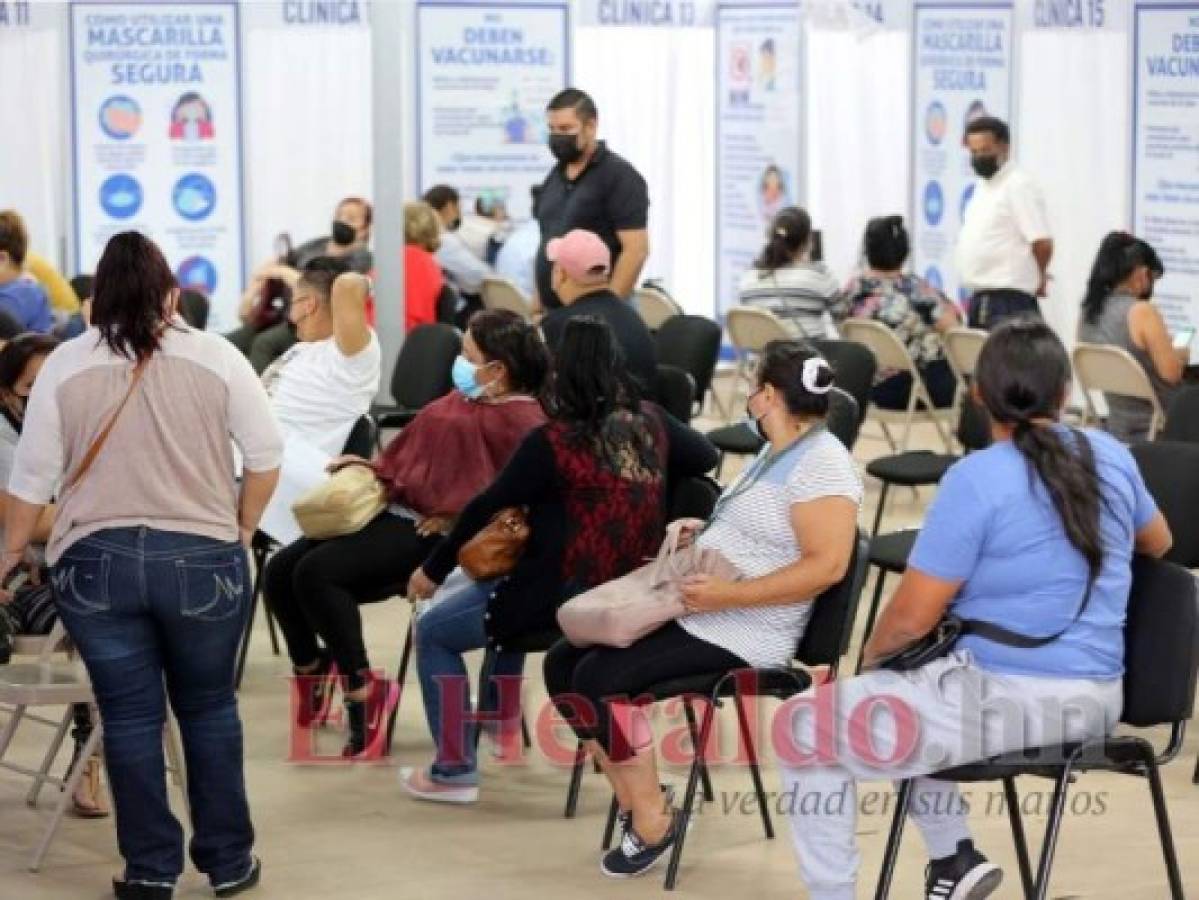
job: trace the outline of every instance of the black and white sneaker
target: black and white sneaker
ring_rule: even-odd
[[[678,839],[681,814],[676,810],[671,809],[671,823],[664,838],[656,845],[647,845],[631,828],[623,834],[620,846],[603,855],[600,866],[602,873],[613,878],[632,878],[646,873],[663,858]]]
[[[975,849],[971,840],[960,841],[955,856],[930,862],[926,869],[926,900],[984,900],[997,890],[1003,879],[1002,869],[990,862]]]
[[[631,830],[632,820],[632,815],[631,811],[617,812],[617,821],[619,832],[622,837]],[[663,808],[667,810],[672,809],[675,796],[675,790],[672,785],[662,784],[660,786],[663,796]]]

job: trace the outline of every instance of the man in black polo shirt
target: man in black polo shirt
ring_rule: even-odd
[[[617,344],[623,351],[629,372],[646,391],[653,387],[656,368],[656,354],[652,337],[645,323],[629,303],[621,299],[610,289],[611,255],[605,243],[594,233],[578,229],[549,242],[546,248],[548,261],[552,264],[551,275],[552,284],[563,305],[549,312],[541,323],[548,347],[556,351],[570,319],[587,316],[603,321],[611,327]]]
[[[548,104],[549,148],[559,163],[545,179],[536,212],[543,240],[537,259],[537,288],[541,307],[547,311],[562,306],[551,282],[551,266],[545,252],[547,242],[580,228],[600,236],[612,256],[611,291],[622,299],[631,296],[649,252],[647,225],[649,200],[646,182],[633,166],[597,140],[598,116],[595,104],[587,94],[571,87],[556,95]]]

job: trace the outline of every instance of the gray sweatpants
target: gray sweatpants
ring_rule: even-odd
[[[1101,737],[1111,732],[1120,717],[1123,696],[1122,679],[1099,681],[1003,675],[980,670],[968,652],[958,652],[909,673],[876,671],[829,684],[794,701],[779,729],[794,742],[776,742],[794,845],[802,873],[813,900],[854,900],[859,857],[855,841],[857,808],[856,781],[915,779],[910,815],[921,831],[931,859],[954,855],[959,841],[969,838],[966,806],[954,784],[918,777],[1019,749]]]

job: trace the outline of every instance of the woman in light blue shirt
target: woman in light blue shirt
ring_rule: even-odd
[[[1113,729],[1121,713],[1125,621],[1134,551],[1160,557],[1170,548],[1171,536],[1128,451],[1108,434],[1068,429],[1058,421],[1070,386],[1070,361],[1053,330],[1040,322],[1012,322],[995,330],[980,353],[975,392],[991,415],[994,445],[964,458],[949,471],[931,505],[902,582],[867,645],[866,660],[872,664],[930,633],[949,610],[964,619],[998,624],[1029,637],[1059,636],[1039,648],[1016,648],[974,634],[961,639],[950,654],[910,672],[879,670],[829,686],[836,694],[835,713],[826,722],[798,716],[792,721],[795,746],[782,755],[786,796],[797,798],[790,819],[802,871],[814,900],[853,900],[858,857],[854,841],[854,784],[858,780],[915,778],[911,816],[921,828],[930,857],[924,896],[938,900],[981,900],[997,890],[1003,874],[971,844],[966,807],[955,785],[919,777],[1018,749],[1099,738]],[[802,801],[812,795],[843,799],[839,805]],[[869,715],[880,704],[886,713]]]

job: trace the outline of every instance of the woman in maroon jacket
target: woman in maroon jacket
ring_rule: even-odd
[[[495,478],[527,433],[545,421],[537,398],[549,366],[549,354],[535,328],[507,311],[482,311],[470,320],[461,355],[454,364],[455,390],[424,408],[373,464],[356,457],[340,457],[331,464],[331,470],[353,464],[369,464],[389,490],[391,506],[357,533],[322,541],[303,538],[275,554],[265,572],[265,595],[282,629],[294,667],[300,699],[296,718],[305,726],[326,710],[331,689],[329,676],[334,664],[342,677],[350,734],[344,753],[348,756],[372,755],[387,684],[371,678],[358,604],[383,600],[401,593],[410,575],[438,543],[438,539],[470,499]]]

